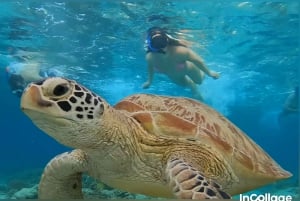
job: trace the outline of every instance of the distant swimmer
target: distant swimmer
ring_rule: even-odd
[[[146,43],[147,49],[146,59],[148,67],[148,77],[147,81],[143,84],[142,88],[148,88],[152,83],[154,73],[162,73],[166,75],[175,83],[182,86],[187,87],[191,90],[193,95],[196,99],[203,100],[202,94],[199,92],[197,84],[201,84],[204,78],[204,74],[206,74],[214,79],[218,79],[220,75],[216,72],[209,70],[204,63],[203,59],[188,47],[184,41],[176,39],[167,34],[162,28],[157,27],[153,27],[148,30]]]
[[[287,99],[284,105],[284,113],[295,113],[299,112],[299,86],[297,86],[296,88],[295,86],[294,93],[290,94]]]
[[[282,110],[279,115],[279,119],[290,114],[299,114],[299,86],[296,86],[293,93],[288,96],[285,102]]]
[[[22,93],[25,88],[29,83],[43,79],[47,77],[51,77],[60,75],[61,73],[55,69],[43,70],[41,68],[41,62],[32,58],[29,55],[25,56],[26,52],[22,52],[21,57],[19,54],[18,56],[14,55],[14,58],[16,61],[10,63],[5,69],[9,86],[10,86],[12,93],[20,97]]]

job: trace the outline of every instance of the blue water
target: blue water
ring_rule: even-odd
[[[158,0],[148,1],[144,0],[124,1],[78,1],[29,1],[2,0],[0,4],[0,89],[1,93],[0,104],[1,108],[0,119],[1,124],[0,157],[0,179],[26,170],[43,168],[52,157],[68,149],[55,141],[36,128],[26,116],[19,110],[19,98],[10,92],[5,73],[5,67],[14,61],[9,52],[11,46],[39,52],[43,54],[43,68],[48,69],[54,68],[60,70],[64,76],[76,80],[97,93],[113,104],[128,95],[142,92],[191,97],[189,91],[172,83],[163,75],[156,75],[153,84],[149,89],[145,90],[140,87],[147,77],[143,46],[147,29],[153,26],[160,26],[168,28],[173,36],[186,39],[193,43],[192,48],[203,57],[208,67],[221,73],[220,79],[216,80],[207,77],[200,88],[208,104],[226,116],[265,149],[280,165],[294,174],[293,179],[297,179],[299,168],[299,115],[289,115],[280,126],[277,119],[285,100],[299,82],[299,38],[300,34],[299,19],[300,6],[298,0],[268,1],[253,0],[245,2],[237,1],[208,1],[200,0],[170,1]]]

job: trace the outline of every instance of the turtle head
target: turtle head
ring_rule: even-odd
[[[29,84],[22,94],[21,101],[21,110],[32,120],[35,125],[62,144],[75,148],[79,148],[87,146],[92,146],[88,143],[94,142],[93,137],[95,137],[95,131],[91,131],[91,129],[97,127],[95,124],[100,124],[105,108],[109,106],[103,99],[74,81],[58,77],[53,77]]]

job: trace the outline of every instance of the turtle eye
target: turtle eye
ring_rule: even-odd
[[[68,93],[69,87],[65,84],[61,84],[59,85],[58,85],[54,88],[53,93],[55,96],[61,96],[65,94],[67,91]]]

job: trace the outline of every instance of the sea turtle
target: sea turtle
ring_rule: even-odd
[[[110,106],[105,100],[74,81],[59,77],[55,77],[32,83],[25,89],[21,99],[21,108],[36,125],[42,130],[62,144],[76,149],[70,152],[59,155],[50,161],[46,167],[39,183],[39,198],[83,198],[81,179],[83,172],[98,179],[110,186],[130,192],[154,196],[192,199],[207,198],[229,198],[233,195],[239,194],[283,178],[287,178],[292,175],[283,169],[261,148],[238,128],[223,116],[208,106],[195,100],[187,98],[162,96],[147,94],[138,94],[132,95],[122,100],[114,106]]]

